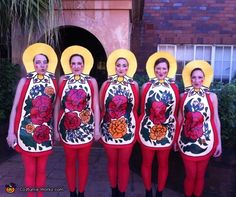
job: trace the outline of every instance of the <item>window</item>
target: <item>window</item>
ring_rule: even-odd
[[[232,81],[232,80],[236,78],[236,46],[230,45],[192,45],[190,44],[180,45],[160,44],[162,45],[158,45],[157,50],[160,51],[166,51],[172,53],[175,57],[177,61],[178,67],[176,75],[176,80],[182,79],[181,78],[181,74],[184,66],[190,61],[199,59],[204,60],[208,62],[213,66],[214,70],[214,81],[218,81],[227,83]]]

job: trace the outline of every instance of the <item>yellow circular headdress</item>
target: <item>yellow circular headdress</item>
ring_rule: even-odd
[[[205,78],[203,82],[203,86],[208,87],[209,89],[213,76],[213,69],[211,65],[207,62],[202,60],[194,60],[190,62],[184,67],[184,68],[182,72],[182,76],[185,88],[191,86],[191,76],[190,76],[193,69],[198,68],[199,68],[204,72]]]
[[[171,54],[167,52],[163,51],[158,51],[160,52],[156,52],[149,57],[146,63],[146,70],[149,77],[149,79],[155,78],[156,77],[154,69],[155,63],[157,59],[161,58],[165,58],[169,63],[169,71],[167,77],[172,78],[174,78],[177,70],[177,65],[175,57]]]
[[[137,61],[135,56],[130,50],[126,49],[118,49],[114,51],[113,51],[109,56],[107,60],[107,64],[106,64],[108,75],[109,76],[115,75],[116,73],[115,68],[115,64],[118,58],[124,58],[128,61],[129,67],[128,66],[127,76],[132,78],[136,71],[137,67]]]
[[[64,74],[68,74],[72,73],[72,72],[69,60],[70,60],[70,57],[75,54],[79,54],[79,55],[83,56],[84,60],[84,68],[82,73],[89,75],[90,72],[93,66],[94,60],[92,55],[89,50],[81,46],[75,45],[69,47],[64,50],[61,56],[61,63],[64,73]]]
[[[47,56],[49,61],[48,63],[48,67],[47,71],[53,73],[55,73],[56,68],[58,60],[57,56],[53,48],[47,44],[43,43],[36,43],[27,47],[24,52],[22,58],[27,73],[29,73],[35,71],[33,60],[35,56],[39,54],[43,54]]]

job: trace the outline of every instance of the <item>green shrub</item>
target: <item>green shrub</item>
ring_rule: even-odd
[[[13,102],[15,93],[15,89],[18,81],[19,79],[20,66],[16,66],[10,63],[5,60],[0,60],[0,123],[1,123],[7,120],[9,117]]]
[[[221,86],[221,90],[216,92],[218,96],[219,113],[221,124],[221,131],[222,141],[225,147],[236,147],[236,85],[233,81],[233,83],[224,85]]]
[[[179,92],[180,94],[184,92],[184,86],[182,78],[181,80],[175,80],[175,82],[179,90]]]
[[[138,84],[139,86],[139,88],[141,88],[143,84],[147,82],[149,79],[146,73],[147,72],[136,72],[133,78]]]

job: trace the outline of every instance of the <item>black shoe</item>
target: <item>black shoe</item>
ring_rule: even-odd
[[[153,197],[152,193],[152,189],[148,190],[146,190],[146,197]]]
[[[162,191],[158,191],[157,189],[156,193],[156,197],[162,197]]]
[[[74,192],[70,192],[70,197],[77,197],[76,190]]]
[[[119,190],[119,194],[118,197],[125,197],[125,192],[120,192]]]
[[[84,197],[84,192],[79,192],[78,195],[78,197]]]
[[[112,196],[110,197],[118,197],[119,193],[118,186],[115,188],[111,188],[112,190]]]

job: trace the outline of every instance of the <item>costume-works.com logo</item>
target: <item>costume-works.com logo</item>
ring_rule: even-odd
[[[15,192],[16,190],[16,184],[14,183],[8,183],[10,184],[6,184],[5,187],[5,191],[10,194]]]

